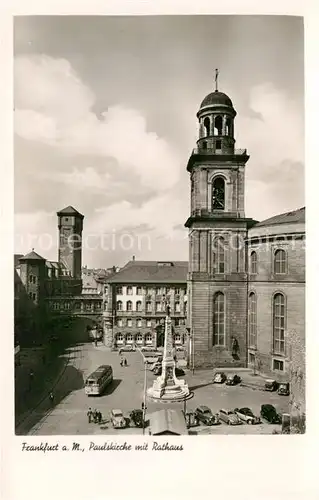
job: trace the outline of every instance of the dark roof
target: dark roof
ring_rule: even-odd
[[[14,254],[14,268],[15,268],[19,265],[19,261],[23,256],[23,254]]]
[[[200,106],[200,109],[207,106],[217,105],[225,105],[230,107],[234,107],[233,106],[231,99],[224,93],[217,91],[216,91],[207,95],[202,102]]]
[[[188,261],[183,261],[161,262],[155,261],[137,261],[130,261],[118,272],[108,279],[106,281],[110,283],[140,283],[144,282],[155,283],[186,283],[188,270]]]
[[[43,261],[47,260],[45,259],[34,251],[33,249],[32,251],[19,259],[20,261],[31,260],[37,260]]]
[[[84,216],[80,213],[73,207],[71,206],[69,206],[57,212],[57,215],[63,214],[64,215],[72,215],[81,216],[79,217],[84,218]]]
[[[150,417],[150,427],[152,435],[157,435],[169,433],[179,435],[184,435],[188,434],[185,418],[183,414],[182,410],[164,409],[151,414]]]
[[[260,222],[259,222],[252,227],[256,228],[254,227],[273,225],[291,223],[304,223],[305,221],[305,207],[302,207],[302,208],[292,211],[277,215]]]

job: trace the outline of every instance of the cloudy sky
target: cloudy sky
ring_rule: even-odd
[[[304,205],[304,135],[303,26],[301,18],[261,16],[107,17],[15,17],[15,62],[14,66],[15,104],[15,252],[24,254],[32,247],[49,260],[57,257],[57,211],[71,204],[84,215],[84,234],[83,263],[91,267],[122,265],[135,253],[137,259],[188,259],[187,231],[182,227],[189,214],[189,176],[186,170],[187,160],[197,138],[196,113],[203,98],[214,89],[214,68],[220,68],[219,88],[230,96],[238,113],[235,124],[236,146],[248,149],[250,156],[246,169],[246,216],[260,220]]]

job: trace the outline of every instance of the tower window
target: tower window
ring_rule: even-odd
[[[221,346],[225,345],[225,298],[223,293],[218,292],[214,297],[213,308],[213,345],[217,345]]]
[[[225,241],[223,237],[219,237],[214,240],[213,248],[214,254],[213,252],[214,264],[214,269],[217,274],[224,274],[225,272]]]
[[[226,135],[230,136],[231,134],[231,120],[232,119],[228,118],[226,120]]]
[[[225,208],[225,182],[223,178],[219,177],[217,177],[214,181],[212,185],[212,209],[215,210],[224,210]]]
[[[254,251],[252,251],[250,257],[250,273],[253,274],[257,274],[257,253]]]
[[[214,135],[222,136],[222,127],[223,121],[222,116],[219,115],[215,118],[214,123]]]
[[[205,135],[207,138],[210,134],[210,120],[207,116],[204,121]]]

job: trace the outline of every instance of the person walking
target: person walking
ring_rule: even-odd
[[[120,366],[122,367],[124,363],[124,358],[121,354],[120,362]]]
[[[52,405],[54,401],[54,395],[52,391],[49,393],[49,398]]]
[[[102,414],[99,410],[98,412],[98,423],[101,424],[102,420]]]
[[[127,360],[125,356],[124,359],[124,366],[127,367]]]
[[[93,411],[93,419],[94,423],[97,423],[97,411],[95,408]]]
[[[87,412],[88,422],[89,423],[91,423],[92,417],[92,411],[91,407],[89,407]]]

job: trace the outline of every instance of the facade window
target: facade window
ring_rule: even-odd
[[[123,320],[120,318],[118,318],[116,322],[116,326],[118,327],[122,327],[123,325]]]
[[[156,312],[162,312],[162,303],[158,301],[156,303]]]
[[[175,288],[175,295],[178,295],[179,296],[181,292],[181,289],[179,288]]]
[[[127,295],[133,295],[133,287],[131,286],[127,286]]]
[[[140,319],[137,319],[137,327],[140,327],[138,328],[142,327],[142,319],[138,318]]]
[[[131,311],[133,310],[133,306],[132,301],[127,301],[126,306],[126,311]]]
[[[142,287],[138,286],[136,290],[136,294],[138,295],[142,295],[143,293]]]
[[[120,333],[118,333],[116,339],[117,337],[117,342],[118,344],[122,344],[123,342],[123,335]]]
[[[219,292],[214,295],[213,310],[213,345],[220,346],[225,345],[225,298],[223,293]]]
[[[151,312],[152,310],[152,305],[150,301],[147,301],[146,304],[146,312]]]
[[[273,370],[280,371],[284,371],[284,362],[281,360],[273,359]]]
[[[34,293],[32,293],[32,300],[35,301],[36,299],[36,294]]]
[[[116,289],[116,294],[119,295],[123,295],[123,287],[121,286],[117,286]]]
[[[123,305],[122,301],[117,301],[116,306],[117,311],[122,311],[123,309]]]
[[[257,274],[257,253],[254,251],[252,251],[250,255],[250,273],[253,274]]]
[[[104,286],[104,294],[107,295],[108,295],[108,286]]]
[[[212,186],[212,209],[215,210],[224,210],[225,208],[225,182],[223,178],[219,177],[218,177],[213,181]]]
[[[136,311],[140,311],[138,312],[142,311],[142,303],[141,301],[137,301],[136,304]]]
[[[180,326],[181,324],[181,319],[179,318],[175,318],[175,326]]]
[[[185,301],[184,304],[184,314],[186,317],[187,313],[187,301]]]
[[[126,338],[127,343],[133,343],[133,336],[132,334],[128,334],[127,333]]]
[[[181,342],[181,338],[180,334],[175,334],[175,343],[180,344]]]
[[[101,303],[100,302],[96,302],[95,306],[97,310],[101,309]]]
[[[136,342],[138,343],[142,343],[143,341],[143,335],[140,333],[136,335]]]
[[[219,237],[214,240],[213,250],[214,266],[215,272],[220,274],[224,274],[225,272],[225,241],[223,237]]]
[[[248,301],[248,314],[249,342],[249,346],[252,347],[256,348],[257,346],[257,303],[256,294],[252,292],[252,293],[249,294]]]
[[[91,309],[91,302],[90,304],[89,302],[85,304],[85,309],[88,311],[92,310]],[[66,307],[66,302],[64,305],[65,309]]]
[[[152,320],[150,319],[146,319],[146,327],[151,327],[152,325]]]
[[[155,321],[156,326],[161,324],[161,319],[157,318]]]
[[[156,287],[156,295],[162,295],[162,288],[160,287]]]
[[[75,302],[75,309],[78,310],[81,308],[81,303],[79,302]]]
[[[178,313],[180,312],[180,303],[179,302],[175,302],[175,312]]]
[[[147,344],[151,344],[152,342],[152,335],[151,333],[147,333],[145,337],[145,340]]]
[[[285,354],[285,299],[282,293],[278,293],[274,295],[273,302],[273,352],[280,354]]]
[[[275,251],[274,258],[274,270],[275,274],[286,274],[287,272],[287,256],[286,251],[282,250],[283,249],[279,249]]]
[[[132,319],[127,319],[127,327],[132,327]]]
[[[216,140],[216,150],[221,150],[221,140]]]

